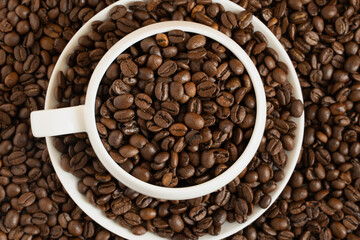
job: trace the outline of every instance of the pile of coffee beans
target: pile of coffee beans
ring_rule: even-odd
[[[254,32],[251,24],[252,14],[246,11],[236,14],[224,11],[221,4],[208,4],[192,8],[190,2],[176,3],[167,2],[155,5],[137,2],[129,5],[129,10],[122,6],[114,7],[110,12],[109,20],[92,22],[92,31],[79,39],[79,47],[67,58],[68,70],[57,74],[58,86],[55,93],[59,102],[58,107],[75,106],[84,103],[87,86],[92,72],[102,55],[127,33],[151,23],[170,20],[162,15],[172,10],[184,11],[185,19],[176,14],[176,20],[194,20],[220,30],[240,44],[251,57],[258,69],[263,81],[267,100],[267,116],[266,129],[257,153],[245,170],[227,186],[209,195],[186,201],[167,201],[151,198],[137,193],[120,183],[107,172],[95,155],[85,133],[70,135],[56,138],[56,147],[62,153],[61,162],[63,168],[81,179],[78,184],[79,191],[84,194],[89,201],[104,211],[109,218],[117,220],[122,227],[129,228],[135,234],[143,234],[147,231],[154,232],[163,237],[170,238],[178,233],[193,239],[207,234],[216,235],[221,231],[221,225],[227,221],[243,223],[253,211],[254,204],[266,209],[272,201],[270,194],[278,187],[276,183],[284,178],[283,169],[288,160],[286,150],[293,150],[296,125],[290,118],[302,116],[303,108],[302,102],[293,97],[293,89],[287,80],[288,70],[287,66],[279,60],[278,54],[272,49],[267,47],[267,40],[261,32]],[[251,88],[251,80],[245,73],[226,86],[227,81],[219,80],[237,70],[228,68],[228,74],[223,75],[224,69],[223,61],[231,61],[224,54],[221,45],[217,43],[192,48],[188,43],[202,36],[184,34],[184,42],[174,45],[173,32],[142,40],[116,59],[107,71],[98,92],[95,109],[98,121],[97,126],[105,147],[113,158],[126,170],[142,180],[170,186],[188,176],[195,176],[191,182],[181,181],[180,185],[198,184],[212,178],[213,171],[208,171],[197,149],[202,149],[201,154],[208,154],[207,145],[200,143],[193,145],[188,144],[196,134],[187,139],[186,135],[202,129],[192,123],[190,127],[186,125],[185,115],[189,112],[188,107],[192,96],[214,102],[211,108],[218,108],[206,114],[204,126],[212,119],[219,122],[219,127],[214,128],[211,146],[216,145],[222,138],[230,157],[230,153],[234,152],[252,136],[252,129],[246,131],[246,127],[251,127],[253,120],[244,122],[250,126],[234,125],[232,136],[228,136],[226,128],[220,126],[220,122],[232,122],[231,106],[222,106],[216,98],[201,94],[229,92],[237,103],[245,103],[243,107],[249,109],[243,120],[251,116],[255,105],[255,97],[248,92]],[[158,153],[170,156],[171,150],[179,153],[179,165],[176,169],[169,164],[154,161]],[[184,123],[189,132],[182,137],[170,136],[171,123]],[[167,82],[169,86],[167,99],[158,90]],[[179,73],[187,71],[190,75],[190,80],[182,83],[183,79]],[[197,87],[205,84],[214,86],[204,91]],[[189,92],[189,86],[195,84],[196,94]],[[178,52],[171,58],[164,58],[164,54],[169,57],[176,47]],[[178,102],[179,110],[173,110],[174,102]],[[155,64],[148,61],[149,57],[153,60],[162,60]],[[169,76],[176,77],[177,81],[169,81]],[[171,114],[178,111],[179,115],[174,118]],[[213,59],[219,62],[211,67]],[[114,131],[110,143],[108,136]],[[128,143],[120,144],[126,138]],[[179,141],[184,146],[179,149]],[[149,158],[141,162],[143,156]],[[172,91],[174,87],[182,90]],[[166,140],[164,144],[157,139]],[[206,23],[202,19],[210,19]],[[150,216],[143,214],[151,212]],[[187,163],[184,167],[180,163]],[[203,55],[207,57],[195,57]]]
[[[109,67],[102,82],[98,95],[101,105],[97,112],[97,129],[105,147],[114,160],[127,171],[140,180],[167,187],[185,186],[202,183],[219,175],[229,167],[240,156],[248,141],[241,136],[251,136],[255,120],[255,97],[249,76],[245,73],[243,64],[221,45],[202,35],[191,35],[179,30],[173,30],[166,34],[162,33],[143,40],[121,55]]]
[[[302,157],[290,182],[274,205],[254,223],[228,239],[234,240],[277,239],[341,239],[358,240],[360,236],[359,225],[360,219],[359,196],[360,184],[359,137],[358,74],[360,34],[360,2],[355,0],[231,0],[256,16],[272,30],[288,52],[299,75],[305,102],[306,131]],[[112,0],[63,0],[59,1],[45,0],[0,0],[0,204],[0,239],[94,239],[98,240],[123,239],[103,229],[81,211],[62,188],[49,159],[44,139],[34,139],[31,133],[29,121],[29,112],[43,108],[48,81],[59,55],[66,44],[76,31],[97,12],[113,2]],[[118,187],[113,196],[126,191],[126,197],[134,202],[132,211],[144,218],[155,215],[153,210],[143,210],[140,215],[137,203],[150,202],[147,207],[156,209],[156,221],[144,219],[146,230],[161,232],[175,239],[196,239],[205,225],[186,221],[186,229],[181,233],[172,233],[168,227],[188,213],[172,217],[179,204],[190,206],[203,206],[215,224],[209,228],[218,230],[218,225],[226,219],[234,219],[235,215],[229,206],[234,204],[235,189],[251,190],[258,200],[261,187],[259,177],[270,172],[265,163],[258,169],[250,165],[245,182],[244,175],[219,192],[218,199],[231,193],[231,203],[213,212],[218,206],[203,198],[201,203],[193,201],[181,202],[172,201],[160,204],[158,200],[131,196],[131,191],[112,179],[110,185]],[[243,48],[248,41],[248,53],[254,44],[249,30],[238,30],[236,35],[231,32],[231,13],[224,12],[220,6],[208,0],[180,0],[168,1],[150,0],[147,6],[137,3],[131,6],[133,13],[128,12],[121,21],[130,30],[156,21],[167,20],[192,20],[207,23],[225,33],[237,38]],[[111,179],[98,162],[84,133],[63,137],[58,146],[63,146],[62,152],[79,153],[78,158],[94,161],[94,169],[87,166],[83,169],[97,179]],[[89,75],[84,75],[83,69],[76,67],[77,78],[60,86],[57,94],[66,97],[63,106],[83,104]],[[111,45],[114,37],[119,38],[127,32],[116,29],[116,34],[108,34],[96,44],[97,49],[90,56],[94,59]],[[289,109],[292,114],[300,113],[299,101],[293,101]],[[282,172],[274,168],[273,181],[281,179]],[[96,47],[85,36],[82,42],[90,49]],[[87,174],[76,170],[72,172],[83,179]],[[276,59],[271,50],[267,49],[261,52]],[[138,225],[133,231],[141,234],[145,228]],[[258,68],[263,64],[261,57],[255,56]],[[119,218],[120,223],[129,222],[129,213],[126,218]],[[159,212],[168,216],[159,221]],[[96,187],[86,187],[83,189],[94,191]],[[93,68],[94,60],[89,66],[90,72]],[[214,199],[217,195],[212,194],[208,199]],[[76,54],[69,61],[76,61]]]

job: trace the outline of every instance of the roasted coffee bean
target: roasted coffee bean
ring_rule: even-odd
[[[184,117],[184,121],[187,127],[197,130],[199,130],[203,128],[205,123],[203,117],[202,119],[201,115],[194,113],[190,112],[192,113],[186,113]]]
[[[152,101],[152,100],[148,95],[143,93],[140,93],[135,96],[135,105],[139,108],[143,109],[147,109],[151,107]]]
[[[71,159],[69,163],[71,168],[75,170],[78,170],[84,167],[87,163],[88,159],[88,155],[84,152],[79,152],[73,157]]]
[[[203,166],[207,168],[211,168],[215,163],[225,163],[228,161],[229,157],[229,153],[227,150],[223,149],[211,149],[213,150],[208,150],[204,151],[201,155],[201,162]]]
[[[164,77],[168,77],[172,75],[176,72],[177,68],[177,64],[173,61],[166,61],[159,67],[157,71],[159,75],[159,76]]]
[[[219,86],[214,83],[210,81],[204,81],[197,85],[197,92],[200,97],[204,97],[206,98],[213,97],[217,95],[219,91]]]
[[[251,12],[244,11],[242,12],[238,15],[238,22],[239,20],[238,24],[240,28],[240,29],[244,29],[247,28],[252,21],[252,16],[253,16]]]
[[[26,192],[28,193],[23,193],[18,199],[18,204],[23,207],[27,207],[31,205],[35,202],[36,198],[35,194],[31,192]]]
[[[180,137],[185,135],[188,129],[184,124],[180,123],[174,123],[176,124],[172,124],[169,129],[170,132],[173,136]]]
[[[171,115],[167,112],[163,110],[161,110],[156,113],[154,117],[154,121],[159,127],[164,128],[168,128],[174,121]]]
[[[129,198],[125,197],[120,197],[116,199],[111,203],[111,208],[113,213],[116,214],[123,214],[127,212],[131,209],[131,203]]]
[[[186,48],[189,50],[192,50],[204,47],[207,41],[206,42],[206,37],[202,35],[195,35],[188,40],[186,44]]]
[[[180,30],[173,30],[169,32],[168,37],[169,35],[169,40],[170,42],[175,44],[184,42],[185,40],[185,32],[184,32]]]
[[[118,109],[126,109],[131,107],[134,102],[134,96],[130,94],[126,93],[115,97],[113,101],[114,106]]]
[[[135,118],[135,112],[133,110],[129,109],[125,110],[120,110],[114,113],[114,117],[117,121],[122,123],[131,121],[131,120]]]
[[[158,100],[162,101],[166,101],[169,97],[169,87],[168,83],[162,82],[160,82],[156,84],[155,89],[155,95]]]

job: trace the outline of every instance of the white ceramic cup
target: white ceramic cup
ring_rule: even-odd
[[[80,179],[70,173],[63,170],[60,164],[61,158],[61,153],[54,147],[54,137],[46,137],[47,148],[55,171],[63,186],[75,203],[91,218],[103,227],[115,234],[131,240],[162,240],[164,239],[153,233],[148,232],[141,236],[136,236],[129,230],[121,226],[114,220],[109,219],[102,210],[88,202],[85,196],[78,191],[77,184]],[[274,49],[279,54],[279,60],[285,63],[289,69],[288,81],[294,87],[294,97],[301,100],[303,99],[300,85],[296,72],[288,55],[278,40],[266,26],[254,16],[252,22],[255,31],[259,31],[263,33],[268,41],[268,46]],[[299,118],[292,119],[297,125],[294,142],[296,147],[291,151],[287,152],[288,157],[288,161],[284,169],[285,176],[284,179],[276,183],[278,188],[269,195],[273,198],[270,207],[281,193],[289,180],[294,170],[300,154],[302,144],[304,129],[304,114]],[[108,13],[114,6],[119,5],[129,6],[135,0],[119,0],[101,11],[79,29],[65,48],[64,52],[72,52],[77,45],[77,42],[80,37],[85,35],[92,30],[91,25],[93,21],[104,21],[109,19]],[[226,238],[248,226],[264,213],[268,209],[263,209],[255,205],[253,213],[249,215],[247,221],[240,224],[236,222],[223,224],[220,232],[218,236],[205,235],[198,240],[217,240]],[[55,91],[56,84],[55,77],[59,71],[64,71],[68,68],[65,62],[65,55],[61,55],[54,69],[48,88],[48,93],[46,97],[45,109],[54,109],[57,103],[53,94],[49,94]],[[229,0],[213,0],[214,3],[222,4],[225,10],[234,12],[236,14],[244,10],[240,6]]]
[[[152,24],[141,28],[125,36],[109,49],[97,65],[92,75],[87,89],[85,105],[56,109],[36,111],[31,113],[31,124],[34,137],[41,137],[54,136],[82,132],[87,133],[93,149],[101,162],[104,166],[115,178],[128,187],[142,194],[156,198],[170,200],[180,200],[196,198],[213,192],[223,187],[231,181],[242,172],[255,155],[261,141],[264,131],[266,119],[266,99],[263,84],[257,69],[250,58],[246,53],[236,42],[219,31],[205,25],[193,22],[177,21],[170,21]],[[118,56],[131,46],[144,39],[159,33],[164,33],[177,29],[182,30],[186,32],[200,34],[212,39],[220,43],[232,52],[243,64],[251,79],[256,98],[256,118],[253,133],[245,149],[241,155],[225,172],[214,178],[206,182],[188,187],[170,188],[159,186],[144,182],[134,177],[123,169],[114,161],[106,150],[102,143],[96,127],[95,112],[95,103],[97,91],[100,83],[108,68]],[[65,49],[57,63],[62,65],[63,57],[71,53]],[[46,101],[53,98],[55,91],[48,90]],[[77,42],[71,42],[68,44],[77,44]]]

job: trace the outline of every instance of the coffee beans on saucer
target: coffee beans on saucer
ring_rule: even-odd
[[[293,97],[293,90],[287,79],[288,69],[273,49],[267,47],[267,40],[263,34],[253,31],[251,23],[251,13],[246,11],[237,15],[230,12],[224,12],[220,4],[209,4],[194,8],[184,1],[177,6],[171,3],[155,5],[135,3],[128,7],[134,12],[127,11],[122,5],[113,8],[108,21],[94,22],[90,33],[79,40],[79,47],[68,59],[69,70],[58,75],[59,85],[56,90],[60,101],[58,107],[78,105],[84,103],[87,85],[92,71],[101,57],[119,38],[143,25],[162,20],[161,13],[175,10],[173,20],[193,20],[213,27],[232,37],[249,55],[257,67],[263,81],[267,100],[267,120],[265,133],[257,153],[246,169],[227,186],[214,193],[195,199],[183,201],[167,201],[155,199],[137,193],[118,182],[109,174],[96,157],[85,134],[76,134],[57,138],[58,149],[63,153],[62,162],[63,168],[79,177],[79,191],[85,195],[89,201],[105,211],[108,217],[117,220],[122,226],[142,235],[147,230],[168,238],[178,235],[193,239],[206,234],[218,235],[224,221],[243,223],[253,211],[254,204],[266,209],[272,201],[270,194],[284,177],[283,169],[288,161],[286,151],[293,149],[296,125],[291,118],[300,116],[303,111],[303,103]],[[253,134],[244,130],[251,125],[246,113],[243,122],[249,126],[236,125],[243,119],[244,109],[240,108],[231,115],[231,109],[235,103],[246,109],[255,109],[255,98],[245,90],[251,87],[251,79],[244,77],[238,81],[229,81],[230,75],[246,75],[241,68],[234,68],[234,59],[222,59],[224,49],[219,45],[202,50],[203,36],[188,35],[179,31],[166,33],[144,40],[133,46],[110,66],[99,89],[95,109],[98,119],[98,131],[105,147],[122,168],[144,181],[153,182],[152,177],[160,185],[175,186],[177,176],[195,175],[196,181],[190,184],[196,184],[209,180],[215,172],[206,171],[215,165],[204,160],[215,155],[212,149],[205,149],[201,153],[188,144],[189,140],[200,141],[197,133],[186,139],[186,134],[199,132],[216,119],[233,123],[231,142],[225,149],[231,154]],[[210,116],[206,119],[199,110],[199,104],[190,98],[210,98],[216,91],[231,93],[235,101],[229,108],[226,94],[211,103],[201,104],[202,111],[206,111]],[[228,137],[229,129],[227,124],[212,131],[213,141]],[[192,172],[190,159],[197,159],[200,167],[202,153],[205,165],[197,171]],[[176,172],[170,172],[171,164],[176,152],[179,157]],[[140,211],[149,208],[153,214],[150,220]],[[205,120],[194,123],[188,120],[198,115]],[[177,75],[177,69],[190,72],[190,82],[189,74]],[[215,170],[220,173],[227,168],[225,164]],[[183,147],[186,154],[171,149]],[[223,64],[211,65],[211,59]],[[80,56],[89,56],[86,61],[81,61]],[[189,101],[194,112],[188,111]],[[199,218],[195,213],[199,208],[201,213]],[[175,58],[179,51],[186,53]],[[129,144],[121,145],[125,138]],[[218,90],[214,83],[221,83]],[[177,183],[186,182],[178,178]],[[187,107],[179,108],[185,102]],[[180,49],[175,49],[186,41]],[[175,116],[178,112],[181,121]],[[154,138],[149,141],[149,134]],[[193,81],[196,87],[191,87]],[[200,80],[207,77],[207,81]]]

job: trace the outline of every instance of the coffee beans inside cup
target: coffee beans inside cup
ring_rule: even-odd
[[[251,81],[242,64],[230,51],[220,44],[202,35],[185,33],[179,30],[174,30],[167,33],[162,33],[142,40],[120,55],[108,69],[101,83],[97,99],[101,105],[97,112],[97,128],[104,145],[114,160],[133,175],[143,181],[166,187],[187,186],[201,183],[213,178],[224,172],[243,152],[252,133],[255,120],[255,97]]]

